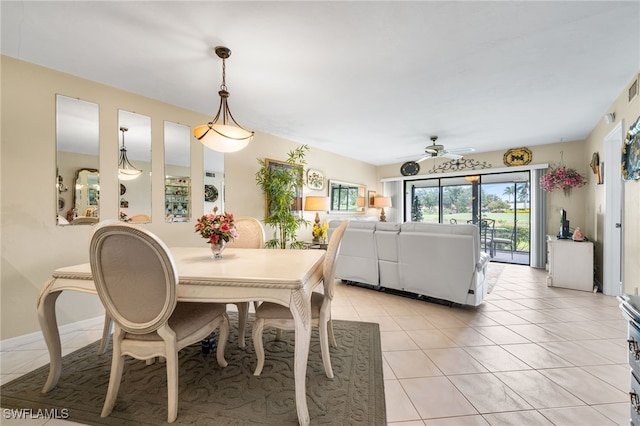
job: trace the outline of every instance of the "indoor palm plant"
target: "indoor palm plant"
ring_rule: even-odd
[[[303,248],[305,243],[297,240],[296,233],[301,224],[307,226],[308,222],[292,208],[301,194],[301,189],[303,184],[304,158],[308,150],[308,145],[302,145],[288,153],[288,158],[285,163],[285,167],[273,167],[267,160],[259,159],[260,168],[256,175],[256,182],[265,195],[267,201],[265,223],[274,230],[273,238],[266,242],[266,248]]]

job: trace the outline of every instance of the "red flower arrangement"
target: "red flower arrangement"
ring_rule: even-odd
[[[547,192],[551,192],[558,189],[562,189],[567,191],[575,187],[580,187],[586,185],[586,178],[581,174],[572,168],[567,168],[564,166],[554,168],[552,167],[540,180],[541,187]]]
[[[202,216],[201,218],[198,218],[195,227],[195,232],[199,232],[203,238],[207,239],[207,242],[217,244],[223,241],[227,242],[239,236],[235,227],[233,214],[226,212],[222,214],[217,213],[218,208],[214,207],[213,212]]]

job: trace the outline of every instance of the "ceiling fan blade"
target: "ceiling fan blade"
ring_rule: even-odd
[[[465,147],[467,148],[454,148],[446,151],[449,153],[460,154],[466,154],[470,153],[475,152],[475,149],[470,147]]]
[[[414,162],[419,163],[432,157],[433,156],[427,155],[424,156]]]
[[[449,152],[445,152],[442,156],[444,158],[455,159],[459,159],[463,158],[463,156],[459,154]]]

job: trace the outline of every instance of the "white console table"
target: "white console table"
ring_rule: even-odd
[[[593,268],[593,259],[594,247],[592,241],[576,242],[570,239],[557,239],[554,237],[547,238],[548,250],[548,270],[547,285],[549,286],[586,291],[591,291],[594,289]]]

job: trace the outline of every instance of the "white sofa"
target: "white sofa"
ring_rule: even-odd
[[[481,304],[487,293],[487,266],[489,262],[489,255],[481,251],[478,229],[475,225],[464,224],[410,223],[399,224],[395,223],[351,221],[346,231],[342,243],[336,266],[336,278],[344,280],[413,293],[460,304],[476,306]],[[341,221],[331,221],[329,229],[329,235]]]

